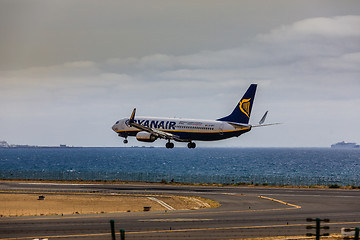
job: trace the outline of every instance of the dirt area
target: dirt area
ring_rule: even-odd
[[[177,210],[184,209],[195,209],[220,206],[219,204],[210,200],[193,197],[188,197],[169,195],[145,195],[129,195],[107,194],[71,194],[65,193],[61,194],[45,193],[12,193],[2,192],[0,195],[0,217],[19,216],[60,215],[102,213],[129,212],[135,212],[144,211],[144,207],[151,207],[150,211],[169,210],[158,202],[148,197],[162,201]],[[39,196],[44,196],[44,200],[39,200]]]

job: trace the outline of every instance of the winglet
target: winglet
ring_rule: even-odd
[[[134,109],[129,120],[129,123],[134,123],[135,114],[136,110],[136,108],[134,108]]]
[[[283,124],[281,123],[276,123],[264,124],[266,118],[268,113],[268,112],[267,110],[259,122],[259,123],[258,125],[254,125],[251,127],[260,127],[269,126]]]
[[[268,112],[267,110],[259,122],[259,125],[262,125],[265,121],[266,117],[268,113]]]

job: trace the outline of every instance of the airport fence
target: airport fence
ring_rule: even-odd
[[[360,178],[352,178],[344,176],[339,177],[327,176],[317,176],[275,175],[252,175],[242,176],[220,175],[204,175],[198,174],[194,175],[183,175],[160,173],[134,172],[133,173],[125,172],[89,172],[67,171],[23,171],[0,171],[0,179],[8,179],[57,180],[83,180],[106,181],[133,181],[156,182],[167,182],[190,183],[204,183],[229,184],[277,185],[305,186],[316,185],[351,186],[360,187]]]

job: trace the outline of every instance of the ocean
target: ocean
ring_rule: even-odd
[[[144,181],[155,182],[207,183],[234,184],[285,185],[341,185],[360,186],[360,150],[352,149],[309,148],[198,148],[194,149],[180,148],[169,149],[163,148],[8,148],[1,148],[0,153],[0,179],[45,179],[68,180]]]

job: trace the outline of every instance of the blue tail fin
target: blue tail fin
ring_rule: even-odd
[[[225,117],[216,120],[220,121],[224,121],[228,122],[239,123],[248,124],[255,95],[257,86],[257,84],[251,84],[250,86],[231,114]]]

